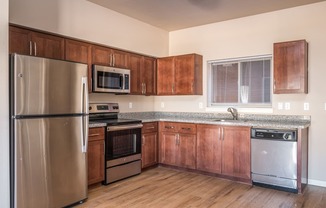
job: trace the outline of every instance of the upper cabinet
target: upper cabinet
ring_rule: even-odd
[[[308,82],[307,51],[308,45],[305,40],[297,40],[299,41],[282,42],[278,43],[274,43],[274,93],[277,94],[306,93],[308,93]]]
[[[95,64],[109,66],[120,68],[128,68],[128,63],[129,53],[127,52],[122,51],[106,47],[101,46],[93,45],[92,50],[92,63]]]
[[[9,26],[9,35],[10,39],[9,44],[9,53],[17,53],[25,55],[29,55],[48,58],[60,59],[64,59],[64,39],[60,37],[43,33],[28,30],[12,26]]]
[[[202,82],[202,56],[197,54],[189,54],[185,55],[176,56],[161,58],[157,59],[157,95],[203,95]]]
[[[155,95],[156,93],[156,59],[151,57],[144,56],[136,54],[130,54],[129,59],[129,68],[131,71],[131,94],[140,95]]]
[[[83,42],[69,39],[65,39],[65,60],[84,63],[87,64],[88,64],[88,77],[92,77],[91,70],[91,44],[90,44]],[[91,79],[88,79],[88,91],[91,92]]]

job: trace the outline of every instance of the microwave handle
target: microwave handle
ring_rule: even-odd
[[[120,74],[120,77],[121,89],[124,89],[125,88],[124,84],[125,85],[124,81],[124,77],[123,74]]]

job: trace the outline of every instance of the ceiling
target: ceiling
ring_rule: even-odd
[[[222,21],[248,16],[268,12],[289,8],[302,5],[324,1],[326,0],[87,0],[89,1],[133,18],[168,31],[172,31],[197,26]]]

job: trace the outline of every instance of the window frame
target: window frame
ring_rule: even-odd
[[[224,109],[226,107],[233,106],[239,108],[247,109],[256,108],[264,108],[268,109],[272,108],[273,102],[272,97],[273,99],[273,57],[270,53],[265,55],[251,56],[245,57],[233,58],[223,59],[213,60],[207,61],[207,107],[210,108],[220,108]],[[238,92],[238,102],[236,103],[215,103],[211,102],[212,100],[212,94],[213,78],[212,65],[215,64],[228,64],[237,63],[238,65],[238,89],[239,89],[241,78],[241,70],[240,70],[242,61],[243,62],[250,61],[257,61],[262,60],[265,59],[269,59],[270,61],[270,102],[268,103],[241,103],[239,99],[239,93],[241,92]]]

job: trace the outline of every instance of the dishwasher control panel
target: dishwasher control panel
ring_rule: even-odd
[[[297,141],[296,132],[297,132],[296,130],[280,129],[266,129],[256,128],[252,128],[251,131],[251,138],[254,139],[261,139],[278,140],[293,141]]]

